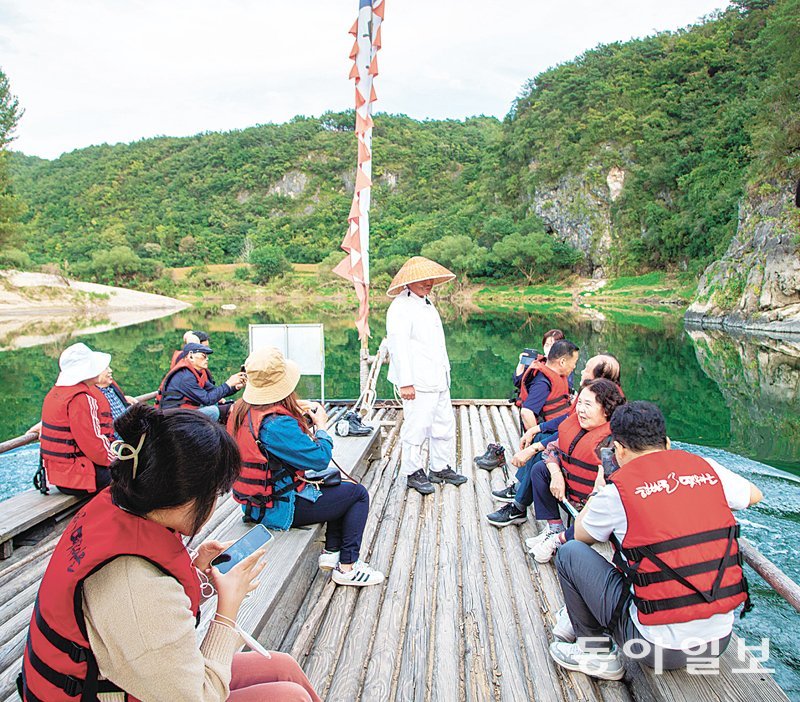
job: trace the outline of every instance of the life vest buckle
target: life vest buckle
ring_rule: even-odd
[[[80,646],[74,642],[70,642],[70,650],[66,652],[72,661],[76,663],[82,663],[87,661],[87,649]]]
[[[74,697],[82,694],[83,688],[83,681],[70,675],[64,675],[64,684],[63,688],[67,696]]]

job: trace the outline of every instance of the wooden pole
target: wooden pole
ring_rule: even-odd
[[[800,612],[800,586],[765,556],[759,552],[749,540],[743,537],[739,537],[739,546],[745,562],[749,565],[780,595],[798,612]]]

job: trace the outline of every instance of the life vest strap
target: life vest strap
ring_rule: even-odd
[[[24,668],[24,666],[17,679],[17,685],[18,693],[23,701],[24,702],[44,702],[28,689]]]
[[[48,429],[55,431],[67,432],[71,431],[69,426],[62,426],[50,424],[46,422],[42,421],[42,427]]]
[[[85,456],[81,451],[73,452],[62,452],[52,451],[40,448],[40,453],[46,455],[54,456],[67,459],[78,458]]]
[[[670,598],[655,600],[643,599],[635,595],[633,599],[639,611],[647,615],[666,610],[681,608],[699,604],[706,604],[712,601],[723,599],[748,591],[746,581],[743,579],[732,585],[718,589],[714,596],[711,590]]]
[[[66,439],[53,437],[44,433],[40,437],[40,441],[41,440],[73,446],[77,446],[77,445],[74,439]]]
[[[726,568],[737,565],[741,566],[743,563],[743,555],[740,550],[735,554],[728,555],[721,563],[719,559],[715,559],[685,566],[674,568],[674,571],[684,577],[691,576]],[[657,583],[665,582],[673,578],[672,574],[661,569],[660,571],[646,572],[635,571],[631,573],[631,581],[636,585],[641,586],[645,586]]]
[[[39,606],[39,602],[37,597],[34,608],[35,621],[38,628],[49,643],[70,657],[73,662],[78,663],[86,662],[89,655],[89,649],[83,647],[71,640],[64,637],[53,629],[42,616]]]
[[[648,552],[656,554],[722,539],[738,538],[740,531],[739,523],[735,525],[670,539],[645,546],[629,547],[623,547],[624,556],[630,561],[640,561],[644,557],[649,557]]]
[[[54,686],[59,688],[64,691],[67,696],[71,697],[75,697],[82,694],[84,686],[85,680],[61,673],[52,668],[39,658],[32,645],[29,631],[27,642],[27,649],[28,657],[33,668],[41,676]]]

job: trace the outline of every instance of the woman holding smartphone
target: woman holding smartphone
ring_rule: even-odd
[[[242,472],[232,487],[234,497],[242,506],[244,520],[280,530],[313,524],[326,523],[325,548],[319,558],[319,568],[333,571],[332,579],[340,585],[366,586],[382,583],[385,576],[358,558],[369,507],[369,495],[362,485],[347,481],[322,487],[319,482],[306,479],[305,471],[325,471],[331,462],[333,443],[325,428],[329,417],[320,403],[310,403],[299,400],[295,392],[300,376],[299,367],[274,347],[255,350],[245,362],[247,382],[241,399],[236,402],[228,418],[228,432],[236,439],[242,458]]]
[[[223,575],[209,563],[229,545],[212,541],[200,545],[193,561],[180,536],[194,537],[211,516],[218,496],[229,490],[239,471],[239,455],[234,443],[221,427],[195,411],[175,409],[163,412],[139,403],[119,418],[114,427],[123,440],[112,446],[118,458],[110,466],[112,483],[76,514],[55,549],[42,582],[31,623],[19,685],[23,700],[97,699],[117,702],[133,697],[150,702],[197,701],[275,701],[316,702],[320,700],[297,663],[287,654],[236,653],[242,642],[235,625],[240,605],[246,594],[257,586],[262,550],[256,551]],[[195,631],[201,598],[200,569],[217,591],[217,611],[202,642],[198,645]]]

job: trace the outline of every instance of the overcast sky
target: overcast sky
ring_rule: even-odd
[[[353,92],[348,55],[353,39],[347,32],[357,14],[358,0],[0,0],[0,63],[25,111],[11,148],[48,158],[91,144],[125,142],[158,135],[183,136],[205,131],[229,130],[353,107]],[[504,116],[525,81],[546,68],[572,58],[593,46],[684,26],[728,4],[720,0],[511,0],[492,2],[472,0],[387,0],[375,109],[420,118],[459,118],[479,114]]]

